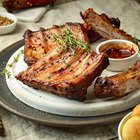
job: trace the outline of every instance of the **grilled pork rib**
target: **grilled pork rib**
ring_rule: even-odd
[[[28,46],[31,47],[31,50],[25,48],[25,61],[27,58],[27,53],[33,53],[28,55],[33,57],[37,55],[37,62],[33,64],[26,70],[18,74],[16,78],[25,84],[32,87],[45,91],[51,92],[57,95],[65,97],[76,100],[84,100],[86,96],[87,89],[92,83],[95,78],[100,75],[103,70],[109,65],[108,57],[104,54],[97,55],[92,51],[81,48],[79,42],[86,42],[86,43],[90,49],[87,35],[84,28],[81,24],[76,24],[68,23],[63,26],[56,26],[48,30],[40,31],[40,35],[38,32],[34,32],[28,31],[25,36],[28,34],[28,36],[32,41],[32,45]],[[61,36],[65,31],[69,31],[76,39],[75,41],[79,43],[74,48],[74,53],[70,46],[65,49],[61,48],[62,47],[59,43],[63,40],[54,40],[54,36]],[[42,47],[44,46],[47,48],[46,51],[47,52],[43,57],[42,54],[41,48],[38,48],[38,45]],[[40,51],[35,51],[35,55],[32,51],[34,50],[34,47]],[[70,39],[68,35],[65,41],[67,41]],[[29,36],[29,32],[31,32],[31,36]],[[45,36],[45,41],[43,40]],[[42,43],[42,45],[38,44]],[[29,64],[29,57],[28,62]]]
[[[94,42],[101,38],[101,36],[94,30],[90,27],[86,24],[88,23],[84,23],[85,25],[86,26],[87,26],[88,30],[87,32],[90,43]],[[101,17],[108,21],[114,26],[117,28],[120,28],[120,20],[117,18],[109,18],[106,14],[102,13],[104,14],[101,14]]]
[[[83,19],[92,30],[96,32],[102,37],[105,39],[124,39],[128,40],[133,41],[133,37],[122,30],[116,27],[114,26],[116,25],[111,24],[111,22],[107,19],[109,18],[107,18],[101,14],[101,15],[96,13],[92,8],[87,9],[84,13],[81,13],[81,15]]]
[[[40,6],[44,6],[48,4],[53,4],[54,0],[3,0],[2,4],[4,5],[2,6],[6,8],[8,12],[12,12],[23,9],[27,8]]]
[[[137,61],[131,68],[126,71],[120,73],[113,76],[107,77],[98,77],[95,82],[94,88],[96,96],[101,97],[107,97],[111,96],[116,97],[121,97],[127,94],[128,94],[133,91],[138,90],[136,89],[140,88],[140,61]]]
[[[59,43],[57,42],[55,42],[55,35],[59,36],[65,30],[71,30],[74,34],[75,37],[80,39],[88,43],[89,42],[88,39],[86,32],[86,28],[81,24],[77,23],[66,23],[65,25],[59,26],[55,25],[51,28],[47,29],[42,29],[38,31],[34,31],[27,30],[24,35],[24,60],[28,65],[32,65],[33,64],[37,61],[44,57],[46,54],[55,55],[56,55],[56,57],[62,53],[64,53],[60,47]],[[51,52],[58,52],[52,54]],[[89,44],[88,45],[89,47]]]
[[[54,60],[52,61],[49,56],[47,56],[38,61],[26,70],[20,73],[16,76],[17,79],[21,81],[25,84],[32,87],[45,91],[51,92],[57,95],[65,97],[70,99],[79,100],[81,101],[85,99],[87,91],[87,89],[92,83],[95,78],[101,74],[101,73],[108,65],[109,64],[107,56],[103,54],[99,55],[95,55],[95,53],[91,52],[82,51],[78,49],[76,54],[72,55],[69,51],[64,54],[59,56]]]

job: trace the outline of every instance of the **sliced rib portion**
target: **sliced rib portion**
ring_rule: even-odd
[[[75,54],[73,56],[70,51],[65,52],[65,54],[58,56],[55,60],[51,61],[49,56],[47,56],[38,61],[26,70],[20,73],[16,76],[17,79],[21,81],[25,84],[32,87],[45,91],[51,92],[55,94],[60,96],[67,97],[67,98],[81,101],[85,99],[86,97],[87,89],[92,83],[94,79],[102,73],[102,72],[108,65],[109,64],[107,56],[103,54],[99,55],[94,55],[96,54],[92,52],[88,52],[81,50],[77,49]]]
[[[107,77],[98,77],[95,82],[94,88],[96,96],[101,97],[109,97],[107,96],[121,97],[127,94],[128,94],[133,91],[138,90],[136,89],[140,88],[140,61],[137,61],[132,67],[126,71],[120,73],[113,76]]]
[[[85,26],[87,26],[88,30],[87,32],[90,43],[94,42],[101,38],[101,37],[97,32],[87,25],[87,23],[84,23]],[[120,20],[117,18],[110,18],[105,14],[104,13],[100,15],[101,17],[108,21],[113,25],[111,26],[115,26],[116,28],[120,28]]]
[[[28,65],[32,65],[33,64],[37,61],[44,57],[45,55],[49,55],[49,54],[53,57],[50,59],[56,59],[54,58],[63,53],[64,53],[63,48],[60,44],[61,42],[61,40],[56,42],[55,39],[56,36],[60,36],[64,32],[62,31],[69,30],[73,33],[75,38],[79,39],[83,42],[86,42],[89,47],[89,43],[88,38],[86,33],[86,29],[82,24],[74,23],[66,23],[65,25],[59,26],[56,25],[51,28],[47,29],[42,29],[38,31],[34,31],[34,32],[30,30],[27,30],[24,35],[24,60]],[[55,53],[52,53],[53,52]]]
[[[81,15],[83,19],[92,30],[96,32],[102,37],[105,39],[124,39],[128,40],[133,41],[133,37],[122,30],[117,28],[118,27],[114,27],[116,26],[112,24],[111,23],[105,16],[98,14],[91,8],[87,9],[84,13],[81,13]]]

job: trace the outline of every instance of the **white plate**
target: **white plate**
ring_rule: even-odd
[[[43,16],[46,11],[51,6],[49,5],[42,7],[35,7],[22,10],[17,11],[13,13],[12,14],[16,16],[18,20],[23,21],[32,22],[36,22]],[[0,7],[0,12],[8,12],[4,9],[6,8]]]
[[[97,116],[106,115],[123,111],[128,109],[134,106],[140,102],[140,90],[138,90],[124,97],[117,99],[113,98],[109,98],[99,99],[94,96],[92,86],[88,88],[87,100],[83,102],[79,102],[77,101],[71,100],[41,91],[27,86],[20,82],[15,79],[15,75],[19,73],[21,71],[25,70],[27,67],[26,63],[23,60],[23,54],[19,59],[17,63],[13,63],[15,64],[9,70],[11,73],[11,77],[8,79],[6,75],[6,81],[9,88],[12,93],[20,100],[26,104],[34,108],[47,112],[61,115],[70,116],[80,116],[78,117],[85,116]],[[19,53],[23,47],[19,49],[11,56],[11,57],[8,62],[9,65],[13,60]],[[101,76],[107,76],[112,75],[117,73],[115,73],[110,71],[104,70],[104,71]],[[97,45],[95,43],[93,47]]]

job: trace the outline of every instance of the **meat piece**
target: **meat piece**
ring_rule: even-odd
[[[100,39],[101,37],[99,34],[91,29],[87,31],[88,36],[90,43],[94,42]]]
[[[38,34],[34,33],[40,36],[37,41],[44,41],[44,36],[46,40],[45,47],[48,45],[48,47],[51,51],[47,50],[45,55],[44,56],[40,53],[40,48],[38,48],[38,43],[36,44],[29,46],[32,48],[30,52],[28,47],[28,52],[32,53],[33,47],[35,45],[35,49],[39,49],[39,51],[34,52],[37,54],[30,56],[32,57],[37,55],[42,58],[36,58],[37,62],[33,64],[26,70],[18,74],[16,78],[21,81],[25,84],[34,88],[54,93],[54,94],[76,100],[84,100],[86,95],[87,89],[92,83],[95,78],[100,75],[103,70],[109,65],[108,57],[104,54],[97,55],[92,51],[90,51],[90,47],[87,35],[85,30],[81,24],[76,24],[68,23],[62,27],[56,26],[52,28],[47,30],[41,31],[41,35],[44,35],[43,37]],[[36,42],[32,40],[32,43]],[[42,42],[42,43],[44,47],[44,42]],[[26,48],[25,49],[26,54]],[[27,59],[27,57],[24,58]]]
[[[131,93],[133,91],[138,90],[136,89],[140,88],[140,61],[137,61],[133,66],[126,71],[120,73],[113,76],[107,77],[98,77],[95,82],[94,87],[95,92],[96,96],[101,97],[107,97],[111,96],[116,97],[121,97],[126,95],[127,94]]]
[[[70,50],[64,53],[64,54],[59,56],[59,55],[52,61],[49,56],[47,56],[38,61],[26,70],[20,73],[16,76],[17,79],[21,81],[25,84],[27,85],[43,91],[47,91],[55,94],[61,96],[71,99],[76,100],[83,101],[86,97],[87,89],[92,83],[94,79],[102,73],[102,72],[109,64],[107,56],[103,54],[99,55],[94,54],[96,53],[90,52],[86,52],[85,50],[81,50],[77,48],[76,53],[73,55]]]
[[[2,4],[4,5],[2,6],[6,8],[8,12],[12,12],[23,9],[27,8],[40,6],[44,6],[48,4],[53,4],[54,2],[54,0],[3,0]]]
[[[111,24],[111,23],[105,16],[97,14],[92,8],[87,9],[84,13],[81,13],[81,15],[83,19],[92,30],[96,32],[102,37],[105,39],[124,39],[128,40],[133,41],[133,37],[122,30],[117,28],[114,24]]]
[[[80,38],[86,42],[89,42],[88,39],[86,32],[87,29],[81,24],[75,23],[67,23],[64,25],[60,26],[56,26],[56,25],[51,28],[47,29],[42,29],[38,31],[32,32],[34,31],[27,30],[24,35],[24,61],[29,65],[35,64],[34,63],[42,58],[47,54],[48,54],[52,55],[52,59],[55,59],[55,55],[56,57],[62,53],[63,53],[62,49],[60,49],[60,47],[59,43],[54,41],[54,35],[55,35],[59,36],[64,30],[68,30],[72,31],[74,35],[76,38]],[[52,53],[50,52],[54,52],[55,53]],[[89,44],[88,45],[89,47]]]
[[[96,31],[89,27],[90,29],[89,28],[87,32],[90,43],[94,42],[101,38],[101,37]],[[107,20],[114,26],[117,28],[120,28],[120,20],[117,18],[110,18],[105,14],[101,14],[101,16]],[[88,26],[86,23],[85,26]]]

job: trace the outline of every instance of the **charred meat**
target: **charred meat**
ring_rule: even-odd
[[[108,17],[102,14],[101,15],[97,13],[91,8],[87,9],[84,13],[81,13],[81,15],[86,24],[91,28],[91,30],[95,31],[96,32],[102,37],[105,39],[124,39],[128,40],[133,41],[133,37],[129,34],[128,34],[122,30],[118,28],[113,24],[109,21]]]
[[[87,23],[84,23],[85,27],[86,25],[88,29],[87,32],[90,43],[97,41],[98,39],[102,38],[97,31],[93,30],[92,28],[87,25]],[[120,22],[119,18],[113,18],[115,17],[110,18],[105,14],[103,14],[105,13],[101,14],[102,18],[105,18],[103,19],[108,20],[111,24],[117,28],[120,28]]]
[[[99,55],[96,55],[92,52],[90,52],[82,51],[78,49],[76,54],[75,52],[74,56],[71,52],[68,51],[62,55],[58,56],[55,60],[52,61],[49,56],[47,56],[38,61],[26,70],[20,73],[16,76],[17,79],[21,81],[25,84],[32,87],[45,91],[51,92],[57,95],[65,97],[70,99],[83,101],[86,97],[87,89],[92,83],[94,79],[102,73],[102,72],[108,65],[109,64],[107,56],[103,54]]]
[[[85,49],[91,49],[89,48],[88,47],[90,46],[88,42],[89,42],[88,39],[86,32],[86,28],[81,24],[77,23],[66,23],[65,25],[59,26],[55,25],[51,28],[47,29],[42,29],[38,31],[35,31],[27,30],[24,35],[24,60],[28,65],[32,65],[33,64],[48,54],[52,55],[52,59],[55,59],[55,55],[56,57],[60,55],[65,52],[63,51],[66,46],[64,46],[62,45],[66,42],[61,42],[61,40],[62,39],[58,38],[58,36],[62,35],[60,36],[66,39],[64,41],[68,42],[69,36],[67,35],[73,33],[75,38],[77,38],[81,40],[82,42],[86,42],[88,44],[86,45],[85,45]],[[66,44],[69,45],[71,44]],[[76,41],[75,39],[74,41]],[[56,40],[58,41],[55,41]],[[55,53],[52,53],[53,52]],[[87,46],[87,48],[86,47]]]
[[[126,71],[120,73],[113,76],[107,77],[98,77],[95,82],[94,88],[96,96],[101,97],[111,97],[109,96],[118,97],[122,97],[140,88],[140,61],[137,61],[133,66]]]

